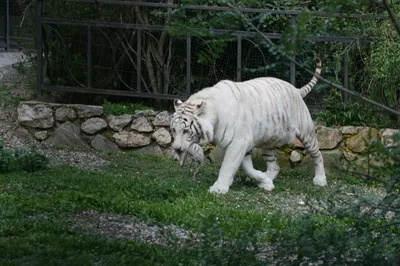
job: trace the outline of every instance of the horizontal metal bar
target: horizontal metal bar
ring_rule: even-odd
[[[155,30],[160,31],[168,29],[168,26],[154,25],[133,24],[129,23],[124,23],[106,22],[92,21],[78,20],[60,19],[44,17],[43,19],[43,23],[48,24],[71,25],[83,26],[102,27],[114,28],[129,29],[151,30]]]
[[[43,23],[46,24],[72,25],[79,26],[105,27],[108,28],[133,29],[152,31],[163,31],[168,30],[171,26],[153,25],[136,24],[126,23],[105,22],[91,21],[77,20],[59,19],[49,18],[45,17],[47,18],[43,18]],[[221,30],[215,29],[210,31],[210,33],[219,34],[226,34],[228,33],[235,36],[256,36],[256,33],[253,33],[245,31],[237,31]],[[283,34],[271,33],[265,33],[271,38],[276,39],[280,39]],[[191,28],[192,31],[200,30],[201,29]],[[175,28],[179,31],[179,26]]]
[[[123,1],[108,0],[62,0],[60,1],[69,2],[85,3],[98,4],[110,4],[114,5],[137,6],[143,7],[166,8],[179,8],[196,10],[217,11],[234,11],[234,9],[230,7],[215,6],[195,5],[188,5],[172,4],[149,2]],[[300,15],[306,13],[316,16],[323,17],[338,17],[356,19],[388,19],[388,16],[376,15],[348,14],[339,13],[319,12],[306,12],[302,11],[282,10],[275,10],[260,8],[245,8],[237,7],[236,10],[245,13],[265,13],[285,15]]]
[[[21,37],[13,36],[9,36],[9,39],[12,40],[27,40],[31,41],[34,39],[31,37]],[[6,38],[4,36],[4,35],[0,35],[0,39]]]
[[[103,22],[93,21],[75,20],[61,19],[47,18],[43,18],[43,24],[52,24],[67,25],[100,27],[111,28],[130,29],[134,29],[152,31],[164,31],[169,29],[169,26],[155,25],[132,24],[128,23]],[[308,40],[325,41],[336,41],[348,43],[356,40],[362,43],[366,43],[370,41],[363,38],[358,38],[342,36],[314,36],[311,35],[304,38]],[[211,30],[210,28],[210,33],[218,35],[229,34],[233,36],[252,37],[257,36],[257,33],[253,32],[243,31],[231,31],[227,30],[217,29]],[[281,39],[283,34],[276,33],[262,33],[266,36],[271,39]],[[194,32],[201,29],[191,28],[192,32]],[[175,28],[179,31],[179,26]]]
[[[110,95],[121,96],[136,97],[145,98],[160,99],[171,100],[178,99],[185,100],[189,97],[185,95],[160,94],[162,93],[140,93],[129,91],[115,90],[99,89],[93,88],[91,89],[79,87],[64,86],[48,85],[42,85],[41,88],[44,91],[48,91],[71,92],[82,93],[95,94],[99,94]]]

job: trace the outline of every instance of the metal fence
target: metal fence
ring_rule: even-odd
[[[184,75],[180,71],[168,78],[168,88],[164,91],[155,92],[150,89],[152,85],[145,66],[146,60],[143,50],[143,38],[158,38],[160,34],[169,30],[170,26],[143,24],[138,24],[115,22],[106,22],[90,20],[62,19],[43,16],[43,0],[37,0],[37,53],[38,57],[37,80],[38,95],[45,91],[73,92],[163,99],[173,99],[178,98],[185,99],[199,88],[192,84],[192,72],[200,67],[193,59],[196,49],[192,43],[199,37],[188,33],[185,38],[175,41],[185,50],[179,55],[184,63]],[[67,70],[72,76],[73,82],[67,85],[54,84],[44,82],[44,67],[43,48],[47,44],[42,35],[48,30],[55,31],[55,26],[62,27],[78,27],[87,32],[87,37],[78,45],[86,45],[86,64],[80,68],[79,73],[86,73],[84,78],[75,77],[70,69]],[[221,60],[214,60],[213,70],[208,72],[203,79],[195,84],[199,86],[212,85],[214,81],[227,78],[238,81],[249,79],[262,74],[246,71],[244,69],[261,67],[273,59],[266,50],[259,46],[254,40],[257,36],[255,32],[243,31],[232,31],[220,29],[211,29],[210,33],[218,35],[227,35],[232,36],[228,45],[236,46],[236,54],[226,55],[230,57],[222,59],[226,66],[224,71],[220,71]],[[123,84],[123,89],[101,88],[101,83],[94,79],[94,73],[97,77],[102,75],[97,68],[100,58],[93,58],[93,50],[100,49],[94,42],[95,32],[99,32],[106,37],[105,30],[111,31],[122,30],[135,31],[135,39],[129,43],[132,54],[136,59],[130,58],[131,73],[125,73],[117,70],[114,75],[118,78],[118,82]],[[63,2],[87,3],[87,5],[102,4],[109,4],[115,6],[133,6],[151,8],[177,9],[181,5],[171,4],[107,0],[59,0]],[[302,12],[249,8],[237,8],[241,12],[290,16],[291,25],[296,25],[297,18]],[[344,36],[308,36],[308,39],[318,42],[339,42],[347,44],[353,41],[367,42],[356,38]],[[279,77],[288,80],[294,85],[298,83],[296,79],[298,75],[295,64],[287,61],[288,69],[281,69]],[[353,19],[366,19],[377,18],[372,16],[350,14],[348,15],[317,12],[313,16],[325,17],[332,16]],[[189,5],[181,8],[192,10],[223,11],[233,11],[227,7]],[[348,88],[349,78],[349,64],[348,53],[344,53],[343,80],[344,87]],[[277,41],[283,38],[282,34],[276,33],[264,33],[267,37]],[[174,81],[184,82],[185,89],[180,88]],[[257,62],[253,64],[247,59],[257,57]],[[65,67],[69,69],[69,59],[65,59]],[[169,56],[163,53],[163,57]],[[249,53],[256,53],[250,56]]]
[[[10,49],[16,49],[20,50],[22,49],[20,41],[25,40],[31,41],[33,39],[29,36],[19,36],[19,24],[21,20],[22,16],[22,12],[18,4],[17,0],[3,0],[0,6],[0,49],[5,49],[6,51],[10,51]]]

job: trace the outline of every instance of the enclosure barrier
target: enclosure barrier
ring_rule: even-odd
[[[142,77],[141,53],[142,45],[141,37],[144,30],[160,32],[169,30],[170,26],[122,23],[78,20],[52,18],[43,16],[43,0],[37,0],[37,62],[38,66],[37,71],[37,91],[38,95],[42,95],[42,91],[74,92],[135,97],[163,99],[176,99],[174,98],[186,99],[191,93],[191,86],[190,82],[192,57],[191,52],[192,44],[191,40],[192,36],[187,33],[186,40],[186,89],[184,94],[156,93],[143,92],[141,83]],[[116,29],[134,29],[137,33],[136,53],[139,59],[136,63],[136,88],[129,87],[129,90],[122,90],[102,89],[93,87],[92,66],[92,48],[93,44],[92,35],[92,31],[93,27],[100,27]],[[59,25],[69,25],[86,27],[87,31],[87,84],[81,87],[75,86],[47,85],[43,83],[44,78],[43,74],[43,27],[50,24]],[[59,0],[63,2],[72,2],[92,4],[105,4],[159,8],[164,8],[168,9],[181,8],[195,10],[222,11],[233,11],[228,7],[191,5],[185,6],[174,4],[123,1],[105,0]],[[242,43],[243,39],[257,36],[257,33],[246,31],[232,31],[216,29],[209,32],[217,35],[228,34],[235,38],[237,42],[236,77],[237,82],[242,80]],[[290,16],[291,25],[296,26],[297,17],[303,13],[296,11],[276,10],[253,8],[238,8],[237,10],[246,13],[261,13],[285,15]],[[334,41],[345,43],[349,43],[356,40],[362,43],[368,40],[342,36],[308,36],[307,39],[315,40],[319,42]],[[310,13],[318,17],[327,17],[332,16],[353,19],[371,19],[382,18],[378,16],[351,14],[333,14],[321,12]],[[348,57],[348,53],[344,53],[344,87],[348,88],[349,73],[348,68],[349,61]],[[294,86],[296,82],[296,65],[290,61],[290,81]],[[278,40],[282,39],[282,34],[274,33],[264,33],[269,38]]]

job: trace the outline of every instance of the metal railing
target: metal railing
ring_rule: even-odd
[[[191,64],[192,36],[187,33],[186,40],[186,90],[184,94],[156,93],[143,92],[142,87],[142,62],[141,58],[142,44],[141,40],[143,31],[149,31],[162,32],[168,30],[170,26],[107,22],[64,19],[43,17],[43,0],[37,0],[37,61],[38,65],[37,72],[37,85],[38,95],[42,95],[42,91],[54,91],[88,93],[136,97],[164,99],[187,98],[191,93]],[[92,30],[95,27],[115,29],[133,29],[137,32],[136,54],[139,59],[136,62],[136,88],[130,87],[129,90],[118,90],[102,89],[93,87],[92,62],[92,49],[93,45]],[[43,27],[50,24],[55,25],[68,25],[85,27],[87,30],[87,84],[81,87],[75,86],[48,85],[43,83],[44,78],[43,74]],[[72,2],[92,4],[103,4],[173,9],[181,7],[187,9],[217,11],[231,11],[232,9],[228,7],[210,6],[202,6],[194,5],[182,6],[174,4],[105,0],[59,0],[65,2]],[[237,42],[236,78],[238,82],[242,80],[242,42],[244,38],[249,38],[257,36],[255,32],[241,31],[232,31],[220,29],[209,30],[214,34],[228,34],[235,38]],[[290,16],[292,25],[296,25],[297,17],[303,12],[264,9],[246,8],[238,8],[239,11],[247,13],[262,13],[286,15]],[[342,36],[308,36],[307,38],[318,42],[333,41],[348,43],[356,40],[360,42],[367,42],[367,40],[357,38]],[[322,17],[332,16],[353,19],[385,18],[376,16],[352,14],[332,14],[321,12],[316,12],[311,15]],[[348,72],[348,53],[344,54],[344,87],[348,88],[349,73]],[[296,67],[294,63],[290,62],[290,83],[296,84]],[[266,36],[272,39],[280,39],[284,36],[278,33],[265,33]]]
[[[22,40],[25,41],[31,41],[34,39],[25,35],[25,37],[17,36],[16,32],[18,31],[17,29],[16,22],[21,19],[20,14],[19,6],[16,0],[4,0],[1,6],[1,10],[0,15],[2,18],[0,21],[2,24],[1,28],[2,32],[0,36],[0,48],[4,49],[8,51],[15,49],[22,50],[21,44],[18,42]]]
[[[5,0],[4,4],[3,21],[3,42],[0,43],[0,48],[5,48],[8,52],[10,44],[9,39],[10,41],[9,30],[9,20],[10,4],[9,0]]]

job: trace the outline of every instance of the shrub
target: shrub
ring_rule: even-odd
[[[396,128],[396,121],[387,116],[379,113],[373,108],[369,105],[355,101],[351,99],[348,101],[343,101],[340,92],[333,92],[325,98],[325,110],[321,111],[316,114],[316,119],[321,122],[322,122],[327,126],[365,126],[367,125],[372,127],[381,128]]]
[[[33,172],[46,168],[49,161],[47,157],[34,151],[20,150],[8,150],[4,149],[4,144],[0,141],[0,174],[5,173],[16,171],[20,171]]]

